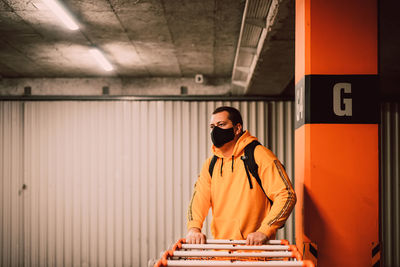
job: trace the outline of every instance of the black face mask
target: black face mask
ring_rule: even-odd
[[[211,138],[213,143],[217,148],[221,147],[225,144],[233,140],[235,136],[233,127],[232,127],[228,129],[223,129],[219,127],[215,126],[217,127],[214,127],[211,133]]]

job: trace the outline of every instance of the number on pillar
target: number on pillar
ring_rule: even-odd
[[[296,89],[296,118],[297,122],[298,122],[303,119],[304,115],[303,116],[304,108],[303,98],[304,90],[302,85],[297,91]]]

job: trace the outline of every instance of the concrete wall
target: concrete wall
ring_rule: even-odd
[[[5,78],[0,80],[0,96],[15,96],[24,95],[24,87],[31,87],[31,95],[44,96],[42,95],[53,96],[55,95],[96,96],[103,94],[103,87],[108,87],[110,95],[181,95],[181,88],[184,87],[187,95],[224,95],[229,93],[231,87],[230,83],[230,79],[215,79],[209,80],[205,79],[203,83],[196,83],[194,78],[17,78]]]

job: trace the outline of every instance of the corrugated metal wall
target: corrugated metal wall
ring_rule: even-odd
[[[216,106],[231,105],[242,111],[245,127],[276,154],[286,166],[289,176],[293,178],[293,102],[224,102],[202,101],[197,102],[171,101],[78,101],[4,102],[0,104],[0,142],[1,146],[0,175],[1,190],[0,205],[1,210],[0,231],[0,265],[7,266],[55,266],[146,266],[149,259],[158,258],[160,252],[186,233],[185,224],[186,212],[193,186],[203,162],[209,155],[210,142],[208,126],[209,117]],[[277,237],[294,241],[293,217]],[[205,231],[210,235],[208,218]]]
[[[381,110],[381,217],[381,229],[383,244],[383,252],[384,266],[400,266],[400,179],[399,171],[400,165],[400,146],[399,142],[400,136],[399,127],[400,121],[399,114],[399,110],[400,103],[383,103]]]
[[[22,246],[23,242],[23,200],[22,196],[23,174],[23,104],[19,102],[0,102],[0,266],[22,266],[24,251]]]

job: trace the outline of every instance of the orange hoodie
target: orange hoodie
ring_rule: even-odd
[[[260,145],[255,148],[254,154],[263,188],[268,197],[267,198],[255,178],[251,176],[253,186],[251,190],[243,162],[240,157],[244,155],[245,146],[257,139],[245,131],[235,145],[232,157],[224,158],[220,150],[213,145],[212,150],[218,158],[211,177],[209,173],[209,167],[212,157],[208,158],[204,164],[196,184],[188,210],[188,229],[195,227],[201,229],[204,220],[208,213],[209,208],[212,207],[212,213],[213,217],[211,227],[212,235],[217,239],[246,239],[248,234],[257,231],[264,233],[270,238],[275,238],[276,230],[282,226],[290,214],[296,202],[296,196],[291,183],[283,167],[275,155],[268,149]]]

